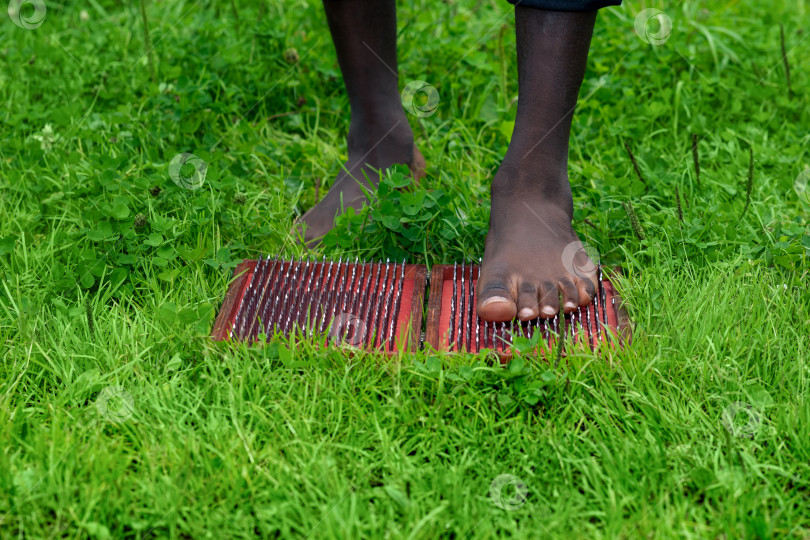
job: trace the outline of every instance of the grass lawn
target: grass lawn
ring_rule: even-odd
[[[453,356],[424,352],[387,359],[277,337],[261,348],[214,343],[207,337],[236,263],[263,253],[302,256],[304,249],[290,241],[290,224],[327,189],[345,157],[348,105],[319,1],[146,1],[152,55],[147,55],[140,3],[104,0],[49,2],[42,21],[31,4],[0,18],[0,475],[0,538],[449,537],[810,538],[810,201],[804,188],[810,172],[810,106],[810,4],[803,1],[630,2],[600,12],[572,134],[570,175],[575,199],[575,229],[600,253],[602,264],[623,267],[620,286],[636,329],[631,347],[600,356],[578,349],[556,368],[528,353],[502,369],[486,354]],[[517,100],[513,10],[504,0],[412,0],[399,7],[400,85],[423,80],[435,87],[440,99],[433,115],[409,115],[429,172],[418,189],[389,190],[403,180],[400,169],[388,172],[373,210],[344,216],[316,253],[331,258],[402,259],[429,265],[480,258],[489,214],[488,185],[510,138]],[[206,173],[200,189],[185,189],[171,179],[170,163],[186,151]],[[672,23],[669,38],[651,21],[652,45],[634,31],[637,13],[659,7]],[[180,176],[193,179],[194,165],[187,163]]]

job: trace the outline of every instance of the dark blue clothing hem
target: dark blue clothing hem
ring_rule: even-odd
[[[622,0],[507,0],[513,5],[551,11],[574,12],[580,12],[595,11],[604,7],[620,5]]]

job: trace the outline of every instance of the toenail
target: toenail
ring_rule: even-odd
[[[534,312],[529,308],[524,308],[519,312],[519,317],[525,319],[534,317]]]
[[[568,301],[570,302],[566,302],[564,305],[565,308],[569,308],[573,309],[577,307],[575,303]]]
[[[499,296],[494,296],[489,298],[484,301],[481,307],[482,309],[488,305],[492,303],[506,303],[510,302],[509,300],[503,297]]]
[[[544,314],[549,315],[554,315],[558,312],[553,307],[549,306],[545,306],[542,310]]]

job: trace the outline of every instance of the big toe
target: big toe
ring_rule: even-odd
[[[478,316],[487,321],[494,322],[503,322],[513,320],[517,313],[517,306],[510,292],[502,282],[496,280],[492,282],[484,282],[479,281],[479,292],[476,309]]]

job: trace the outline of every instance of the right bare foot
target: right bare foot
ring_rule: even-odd
[[[296,232],[306,245],[313,247],[334,227],[334,221],[336,216],[350,207],[359,210],[368,200],[366,191],[374,191],[379,181],[381,172],[395,164],[404,164],[409,166],[413,176],[416,181],[424,174],[425,160],[413,143],[413,134],[406,118],[400,109],[387,120],[362,123],[353,120],[348,135],[348,148],[349,158],[325,197],[308,211],[299,219]]]

